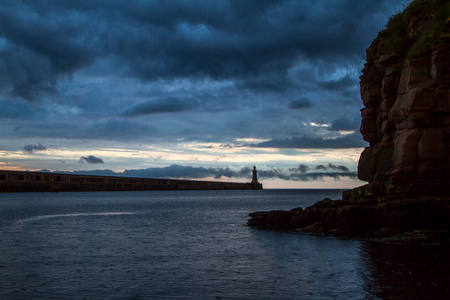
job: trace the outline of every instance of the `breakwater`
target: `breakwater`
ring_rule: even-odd
[[[248,183],[226,182],[208,181],[186,180],[164,179],[141,178],[106,176],[82,175],[58,173],[18,171],[10,171],[0,170],[0,192],[68,192],[91,191],[131,191],[174,190],[233,190],[256,189],[262,189],[262,184],[256,182]]]

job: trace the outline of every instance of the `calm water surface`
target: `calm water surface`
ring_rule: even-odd
[[[326,197],[338,199],[342,192],[338,190],[264,190],[260,191],[182,191],[160,192],[116,192],[37,194],[0,194],[0,299],[383,299],[423,295],[427,297],[446,296],[450,285],[448,264],[449,258],[448,250],[435,247],[417,250],[410,260],[403,254],[412,252],[402,246],[381,246],[361,241],[258,230],[244,226],[248,219],[248,213],[260,210],[285,209],[307,206]],[[423,262],[426,267],[417,267]]]

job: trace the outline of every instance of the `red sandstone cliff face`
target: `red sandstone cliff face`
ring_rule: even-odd
[[[400,234],[400,240],[404,238],[424,242],[442,240],[448,242],[450,238],[450,28],[450,0],[414,0],[403,12],[393,17],[386,28],[367,50],[367,61],[361,77],[361,97],[365,107],[361,111],[361,134],[370,145],[362,152],[358,167],[358,178],[368,181],[367,185],[343,193],[343,200],[325,199],[305,208],[298,208],[287,211],[269,211],[252,213],[247,225],[269,229],[294,230],[313,233],[378,238],[395,237]]]
[[[361,111],[362,122],[360,130],[364,140],[371,144],[361,154],[358,167],[358,178],[370,183],[364,187],[364,194],[379,195],[412,194],[428,194],[446,195],[450,193],[450,44],[446,42],[441,43],[420,54],[418,58],[411,58],[408,53],[423,34],[429,34],[433,21],[429,14],[417,15],[407,17],[403,51],[392,50],[392,38],[380,35],[367,50],[367,63],[363,69],[360,84],[362,101],[365,107]],[[450,19],[446,19],[446,26],[450,25]]]

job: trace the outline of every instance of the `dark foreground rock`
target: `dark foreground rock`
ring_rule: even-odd
[[[357,202],[341,200],[324,199],[305,209],[297,208],[288,211],[278,210],[251,213],[248,225],[260,228],[278,230],[287,230],[313,233],[318,234],[329,234],[337,236],[379,238],[393,239],[395,236],[404,239],[433,240],[447,240],[450,236],[450,197],[423,197],[421,198],[399,199],[382,198],[372,199],[361,199]]]

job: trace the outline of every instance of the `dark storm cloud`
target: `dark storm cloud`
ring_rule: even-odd
[[[32,154],[33,153],[40,151],[46,151],[47,149],[48,148],[44,146],[40,143],[36,145],[34,144],[29,144],[24,146],[23,149],[24,153]]]
[[[304,164],[300,164],[297,168],[290,168],[289,171],[296,173],[298,173],[296,172],[302,173],[302,174],[307,172],[309,168],[309,166]]]
[[[109,60],[112,64],[102,71],[106,74],[111,72],[123,74],[145,80],[164,78],[208,77],[216,79],[248,79],[261,74],[276,74],[281,83],[287,71],[298,59],[317,60],[323,62],[355,62],[374,37],[373,27],[382,27],[380,16],[392,11],[394,5],[390,0],[306,1],[181,1],[94,1],[25,1],[3,0],[0,9],[0,74],[9,74],[1,77],[0,93],[31,100],[43,93],[53,93],[59,79],[91,65],[100,59]],[[324,82],[324,88],[334,89],[348,82]],[[253,88],[257,90],[262,86],[253,81]]]
[[[198,106],[192,102],[187,100],[173,99],[161,99],[154,101],[150,101],[140,104],[134,106],[124,111],[121,115],[131,117],[144,115],[148,115],[162,113],[176,113],[185,111],[190,110]]]
[[[248,167],[244,167],[238,170],[234,170],[229,168],[211,168],[176,165],[175,164],[166,167],[162,167],[142,169],[126,170],[123,172],[116,172],[109,170],[75,171],[71,173],[87,175],[96,175],[119,176],[133,177],[150,178],[160,178],[195,179],[199,179],[211,177],[218,179],[223,177],[230,178],[235,178],[239,179],[246,178],[250,181],[252,177],[252,169]],[[347,168],[345,171],[338,168],[338,172],[313,172],[309,173],[300,171],[305,167],[309,168],[305,165],[301,165],[297,168],[287,170],[280,168],[276,169],[258,170],[258,177],[260,180],[269,179],[279,179],[289,181],[306,181],[323,180],[327,178],[331,178],[338,180],[343,177],[347,177],[351,179],[356,179],[356,172],[350,172]],[[62,173],[60,170],[56,173]]]
[[[52,173],[68,174],[87,175],[107,176],[122,176],[122,174],[121,172],[117,172],[107,169],[101,169],[103,170],[98,169],[96,170],[89,170],[71,171],[67,171],[61,170],[63,171],[56,171]],[[42,170],[39,171],[42,172]]]
[[[258,76],[252,76],[248,78],[245,78],[238,82],[237,81],[236,87],[239,89],[245,89],[251,91],[255,93],[267,93],[269,92],[283,94],[298,88],[298,84],[288,79],[282,73],[282,75],[274,73],[263,73]]]
[[[358,87],[358,81],[356,78],[352,78],[348,75],[345,76],[337,80],[332,80],[323,82],[319,82],[319,86],[327,90],[334,91],[339,91],[351,89],[354,89]]]
[[[97,157],[92,155],[88,155],[90,156],[84,156],[80,157],[79,161],[80,163],[97,164],[102,164],[104,163],[103,159]]]
[[[356,172],[322,172],[300,173],[293,173],[287,174],[278,170],[271,170],[267,171],[263,170],[258,172],[258,177],[263,180],[264,179],[279,179],[289,181],[312,181],[323,180],[327,178],[331,178],[336,180],[340,180],[340,178],[346,177],[352,179],[356,179]]]
[[[40,109],[37,109],[29,104],[29,102],[22,100],[14,101],[4,100],[0,100],[0,119],[31,119],[35,117],[36,113]]]
[[[222,177],[235,178],[250,178],[251,180],[252,173],[250,168],[243,168],[237,171],[229,168],[212,168],[198,167],[178,165],[174,164],[169,166],[143,169],[138,169],[126,170],[123,172],[116,172],[109,170],[101,170],[79,171],[70,172],[56,171],[58,173],[73,173],[87,175],[108,175],[132,177],[151,178],[172,178],[195,179],[210,177],[216,178],[217,179]]]
[[[363,142],[359,133],[360,132],[333,139],[326,139],[318,137],[312,137],[306,136],[289,138],[285,139],[274,139],[251,146],[261,148],[323,148],[321,149],[330,148],[360,148],[365,147],[365,143]]]
[[[360,123],[360,119],[355,118],[351,120],[347,118],[341,117],[343,118],[339,118],[332,121],[329,130],[334,131],[359,131]]]
[[[197,167],[177,165],[171,165],[167,167],[155,168],[151,168],[139,170],[124,170],[124,176],[141,177],[171,178],[186,178],[195,179],[209,177],[219,178],[223,176],[228,177],[236,177],[240,178],[249,176],[251,170],[244,169],[240,171],[234,171],[229,168],[211,168]]]
[[[15,96],[31,100],[41,93],[54,93],[57,80],[60,76],[70,75],[75,71],[92,63],[96,56],[94,49],[93,41],[98,38],[89,35],[89,29],[83,17],[75,18],[74,12],[65,9],[51,8],[52,3],[12,1],[5,0],[0,7],[0,34],[1,38],[0,55],[0,71],[8,76],[7,81],[1,84],[2,91]],[[44,15],[43,10],[47,10]]]
[[[315,170],[329,170],[329,169],[337,171],[346,172],[350,172],[350,171],[346,166],[340,165],[339,166],[332,164],[334,163],[330,163],[327,165],[319,165],[315,167]]]
[[[324,165],[319,165],[315,167],[315,170],[327,170],[327,167]]]
[[[116,119],[105,119],[107,120],[94,121],[88,128],[84,133],[80,133],[80,138],[96,139],[100,139],[122,141],[132,140],[137,138],[148,137],[157,137],[159,134],[159,130],[155,127],[128,120]]]
[[[303,109],[312,107],[314,105],[305,97],[303,97],[295,101],[292,101],[289,105],[289,109]]]

